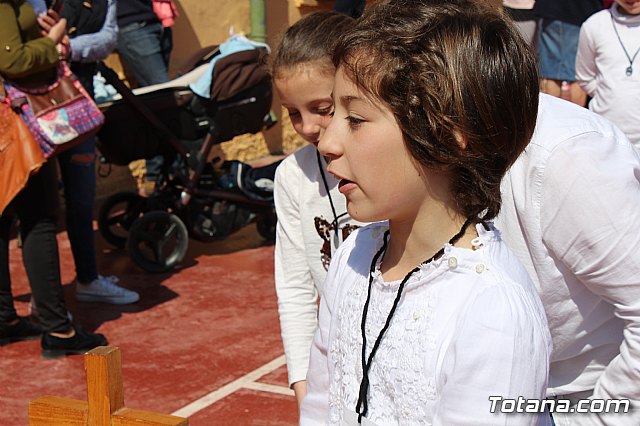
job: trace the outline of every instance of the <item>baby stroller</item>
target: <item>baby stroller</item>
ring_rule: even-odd
[[[229,140],[238,135],[260,132],[274,123],[270,111],[272,99],[271,81],[265,68],[266,48],[255,48],[226,55],[217,59],[214,66],[202,63],[190,72],[170,82],[132,91],[104,64],[99,64],[99,70],[108,83],[115,87],[122,99],[99,104],[107,120],[98,135],[97,146],[106,162],[118,165],[126,165],[135,160],[161,155],[165,158],[158,189],[148,199],[132,192],[116,193],[104,202],[98,216],[99,230],[107,242],[119,247],[127,247],[132,260],[145,271],[158,273],[170,270],[181,262],[187,252],[189,237],[202,241],[219,240],[252,221],[256,222],[259,233],[266,239],[274,240],[276,219],[271,190],[248,191],[243,185],[237,162],[228,163],[231,167],[215,168],[208,158],[213,145]],[[210,98],[199,96],[188,86],[212,70]],[[207,58],[215,58],[221,51],[216,48],[206,50]],[[238,174],[238,179],[230,178],[230,169]]]

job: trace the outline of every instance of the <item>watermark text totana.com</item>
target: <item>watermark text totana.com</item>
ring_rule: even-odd
[[[546,412],[555,413],[627,413],[630,408],[630,401],[627,399],[583,399],[573,402],[567,399],[526,399],[522,397],[515,399],[506,399],[500,396],[489,396],[490,406],[490,412],[511,413],[541,413]]]

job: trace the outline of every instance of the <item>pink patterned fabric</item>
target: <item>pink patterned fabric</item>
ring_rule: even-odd
[[[65,63],[61,63],[59,70],[59,79],[51,86],[36,90],[29,89],[28,93],[33,94],[38,93],[42,94],[51,91],[63,76],[71,78],[73,85],[82,95],[63,102],[39,114],[34,114],[25,94],[26,90],[20,88],[10,82],[5,82],[5,89],[12,104],[26,124],[41,148],[45,158],[49,158],[84,141],[91,136],[95,135],[104,122],[104,116]]]

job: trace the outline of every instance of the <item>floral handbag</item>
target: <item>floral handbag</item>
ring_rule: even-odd
[[[12,106],[20,115],[37,141],[44,155],[47,159],[78,144],[97,133],[104,122],[104,116],[63,60],[58,67],[58,73],[56,81],[48,87],[29,87],[19,86],[10,81],[5,81],[4,85]]]

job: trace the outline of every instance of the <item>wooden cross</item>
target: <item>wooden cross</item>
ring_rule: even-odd
[[[121,357],[119,347],[104,346],[95,348],[84,355],[84,361],[87,379],[87,388],[88,400],[84,401],[52,396],[43,396],[31,401],[29,405],[29,426],[50,426],[54,425],[85,426],[188,426],[188,420],[180,417],[132,409],[124,407],[124,397],[121,367]]]

